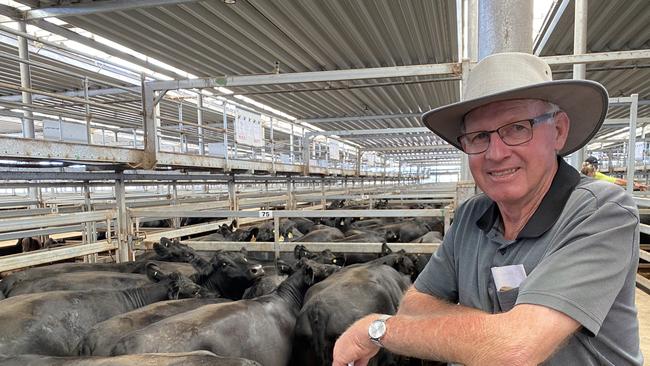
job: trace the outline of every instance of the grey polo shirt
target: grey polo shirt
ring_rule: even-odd
[[[621,187],[581,175],[558,157],[559,168],[549,190],[536,211],[515,240],[506,240],[503,236],[502,223],[498,206],[484,194],[473,197],[458,208],[454,221],[442,244],[415,282],[416,290],[453,302],[494,313],[507,311],[517,304],[535,304],[549,307],[566,314],[583,325],[544,365],[643,365],[643,359],[639,346],[639,335],[635,296],[635,278],[638,264],[639,246],[639,218],[635,202]],[[508,291],[497,291],[492,276],[491,267],[522,264],[527,275],[519,287]]]

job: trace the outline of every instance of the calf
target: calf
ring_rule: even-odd
[[[123,273],[96,271],[98,272],[79,272],[65,273],[50,277],[43,278],[32,281],[25,281],[19,282],[6,293],[6,297],[10,297],[24,294],[62,290],[118,290],[133,287],[142,286],[151,282],[146,275],[141,274]]]
[[[191,299],[172,300],[157,302],[132,311],[114,316],[106,320],[96,324],[84,335],[78,346],[79,355],[110,356],[111,350],[119,340],[119,339],[125,335],[171,316],[198,308],[200,306],[230,301],[231,300],[220,298],[189,298]]]
[[[302,265],[271,294],[253,299],[213,305],[207,305],[192,311],[171,317],[123,337],[113,349],[113,355],[152,352],[172,352],[205,349],[215,353],[232,357],[241,357],[254,360],[266,366],[283,366],[287,364],[291,351],[291,340],[296,318],[301,308],[303,297],[309,286],[330,274],[338,267],[319,264],[312,261],[302,260]]]
[[[210,290],[218,292],[224,297],[230,299],[237,300],[241,299],[246,288],[250,287],[256,279],[264,275],[264,270],[260,264],[249,262],[246,257],[247,251],[243,249],[239,252],[231,252],[217,251],[212,259],[209,263],[199,260],[192,262],[199,271],[198,275],[192,279],[199,285],[203,286]]]
[[[198,292],[198,286],[188,282],[178,275],[162,276],[156,266],[152,265],[148,268],[151,279],[161,282],[124,290],[58,291],[22,295],[2,300],[2,312],[0,312],[0,323],[2,327],[0,334],[0,354],[8,355],[27,354],[31,353],[58,356],[74,355],[81,337],[95,324],[111,317],[146,305],[154,302]]]
[[[182,269],[183,264],[165,264],[169,260],[180,262],[180,258],[187,259],[181,255],[177,246],[174,250],[162,248],[176,245],[168,239],[162,238],[160,243],[154,244],[154,249],[159,248],[155,251],[162,254],[150,255],[139,258],[139,260],[133,262],[113,263],[59,263],[41,267],[30,268],[10,274],[0,280],[0,292],[6,294],[12,291],[11,289],[19,282],[24,281],[33,281],[38,279],[50,277],[65,273],[76,272],[103,271],[129,273],[145,273],[147,264],[150,260],[154,259],[160,261],[158,264],[165,272],[178,271],[186,275],[188,268]]]
[[[370,313],[394,314],[404,292],[410,284],[410,280],[392,266],[400,268],[406,272],[412,271],[406,267],[411,260],[404,260],[405,256],[398,253],[383,257],[371,262],[346,267],[329,278],[313,286],[306,294],[304,303],[296,323],[294,344],[291,365],[332,365],[332,354],[335,341],[355,321]],[[388,364],[388,360],[391,356],[382,352],[378,357],[382,359],[379,364]]]

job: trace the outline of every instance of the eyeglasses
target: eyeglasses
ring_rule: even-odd
[[[477,131],[461,135],[457,139],[461,146],[464,152],[471,155],[485,152],[489,147],[491,133],[496,132],[503,142],[509,146],[515,146],[523,144],[531,140],[533,136],[533,125],[554,117],[559,111],[549,112],[533,118],[509,123],[494,130],[486,131]]]

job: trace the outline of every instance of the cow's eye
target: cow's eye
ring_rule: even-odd
[[[223,267],[227,267],[228,265],[228,263],[226,262],[222,262],[221,265]]]

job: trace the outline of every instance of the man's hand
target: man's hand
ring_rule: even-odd
[[[381,314],[370,314],[356,322],[345,331],[338,339],[334,347],[333,358],[333,366],[347,366],[353,362],[354,366],[366,366],[371,358],[381,349],[369,340],[368,329],[371,323],[378,318]]]

